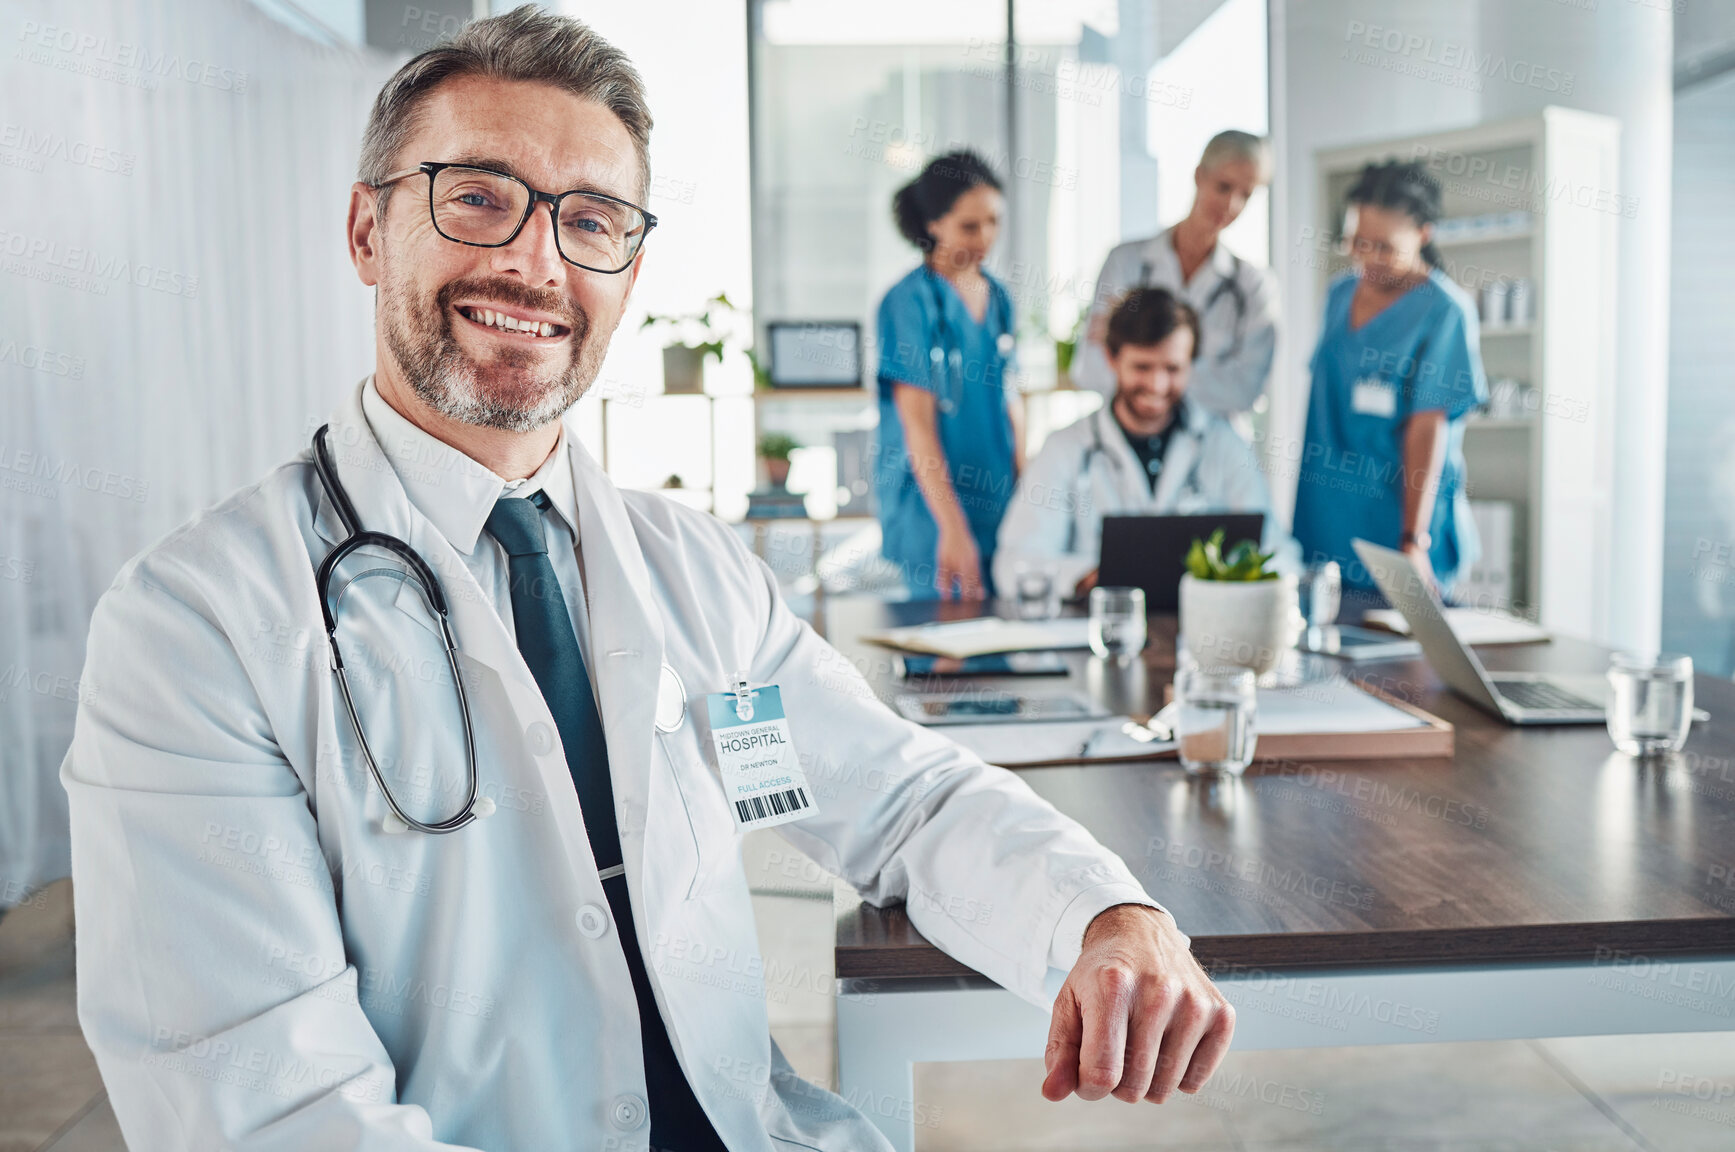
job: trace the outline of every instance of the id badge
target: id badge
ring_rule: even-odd
[[[706,696],[708,716],[722,782],[738,829],[749,829],[774,826],[808,817],[814,810],[812,795],[796,755],[777,686],[749,688],[743,681],[734,690]]]
[[[1356,413],[1388,418],[1392,417],[1396,410],[1396,389],[1390,384],[1377,378],[1365,378],[1354,383],[1352,395],[1352,410]]]

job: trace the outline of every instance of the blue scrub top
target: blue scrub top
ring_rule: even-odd
[[[1437,268],[1428,279],[1403,295],[1356,332],[1350,329],[1350,308],[1358,277],[1352,271],[1330,285],[1320,340],[1311,362],[1312,382],[1294,517],[1294,533],[1308,562],[1336,559],[1348,585],[1371,590],[1373,583],[1349,543],[1355,537],[1396,549],[1401,541],[1403,509],[1403,440],[1406,421],[1413,412],[1443,410],[1449,422],[1447,450],[1430,525],[1432,567],[1444,587],[1466,572],[1480,551],[1464,490],[1463,417],[1488,396],[1479,351],[1479,325],[1469,296]]]
[[[989,304],[982,323],[975,321],[952,285],[923,264],[894,285],[881,300],[877,321],[878,343],[879,443],[875,458],[875,485],[885,558],[902,566],[912,597],[936,597],[934,564],[939,530],[913,475],[893,395],[896,382],[916,386],[936,394],[938,434],[951,479],[979,550],[983,585],[993,594],[990,574],[999,526],[1015,487],[1014,440],[1004,376],[1013,362],[1015,315],[1009,291],[989,275]]]

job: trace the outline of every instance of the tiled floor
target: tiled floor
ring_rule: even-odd
[[[928,1122],[917,1130],[923,1152],[1014,1152],[1141,1149],[1207,1152],[1735,1152],[1735,1033],[1605,1038],[1233,1054],[1203,1094],[1161,1106],[1043,1101],[1038,1092],[1043,1067],[1037,1059],[919,1066],[914,1096]],[[70,888],[63,882],[0,920],[0,1152],[121,1152],[124,1144],[75,1019]],[[778,840],[762,834],[750,841],[746,857],[765,955],[787,974],[768,989],[773,1034],[796,1069],[822,1084],[834,1080],[830,882]]]

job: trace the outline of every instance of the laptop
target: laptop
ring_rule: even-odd
[[[1356,539],[1351,543],[1391,606],[1401,613],[1429,663],[1454,692],[1514,725],[1603,723],[1609,686],[1603,675],[1512,672],[1488,673],[1476,655],[1451,629],[1432,583],[1406,554]]]
[[[1145,591],[1147,612],[1178,612],[1179,583],[1185,571],[1185,558],[1194,540],[1207,538],[1219,528],[1224,528],[1226,547],[1243,540],[1261,541],[1265,516],[1257,513],[1222,513],[1195,515],[1111,515],[1103,517],[1097,586],[1110,587],[1139,587]]]

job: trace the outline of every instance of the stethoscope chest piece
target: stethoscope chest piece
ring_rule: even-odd
[[[661,668],[655,716],[655,726],[660,732],[671,733],[680,729],[685,721],[686,707],[684,684],[672,667],[665,663]]]

